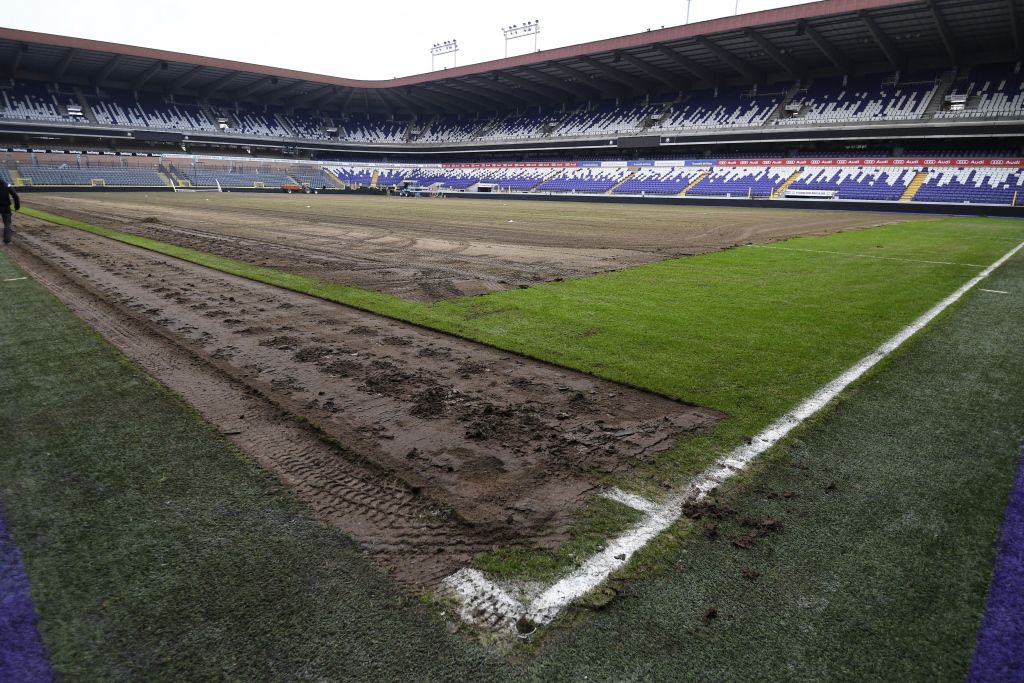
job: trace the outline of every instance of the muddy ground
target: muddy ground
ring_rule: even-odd
[[[502,290],[570,277],[585,276],[679,256],[710,252],[745,243],[763,243],[797,235],[823,234],[921,218],[889,214],[706,207],[614,205],[571,203],[378,197],[217,193],[125,194],[31,194],[26,204],[104,226],[240,260],[425,302]]]
[[[603,475],[624,472],[671,447],[681,435],[710,425],[722,416],[715,413],[349,308],[231,276],[86,233],[20,217],[15,246],[9,253],[74,311],[165,385],[185,397],[202,415],[291,488],[324,519],[351,534],[407,585],[426,588],[497,544],[516,543],[546,548],[565,540],[574,512],[593,494]]]
[[[623,473],[672,446],[682,434],[714,424],[718,414],[398,322],[216,272],[96,236],[19,216],[14,256],[80,316],[166,386],[180,394],[246,452],[294,490],[319,516],[349,533],[408,586],[427,587],[500,543],[549,547],[565,541],[573,515],[607,474]],[[745,243],[869,226],[904,219],[890,216],[693,208],[319,196],[221,194],[32,194],[25,203],[101,225],[255,263],[425,301],[595,273]]]

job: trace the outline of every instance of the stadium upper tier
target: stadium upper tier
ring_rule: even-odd
[[[955,71],[930,71],[907,75],[893,74],[853,78],[825,78],[763,86],[697,90],[685,93],[520,109],[512,112],[485,115],[443,116],[404,120],[369,114],[345,114],[337,111],[292,109],[273,105],[256,106],[218,99],[205,99],[21,80],[0,83],[0,118],[48,124],[164,130],[279,140],[336,141],[369,145],[397,146],[446,145],[507,141],[529,141],[607,137],[681,134],[722,130],[752,129],[769,130],[780,127],[966,119],[1024,119],[1024,78],[1015,64],[996,64]]]

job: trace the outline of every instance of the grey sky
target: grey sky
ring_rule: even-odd
[[[430,45],[454,38],[460,43],[459,64],[476,63],[503,57],[505,47],[500,28],[538,18],[541,22],[540,49],[548,49],[685,23],[686,0],[643,2],[561,2],[522,0],[502,10],[503,3],[466,2],[462,0],[396,3],[352,2],[211,1],[183,0],[105,0],[99,4],[77,0],[46,0],[40,3],[5,3],[3,18],[8,27],[162,49],[351,78],[383,79],[420,73],[430,70]],[[735,0],[692,0],[691,23],[733,14]],[[810,0],[739,0],[740,13],[800,4]],[[510,43],[510,55],[533,50],[533,38],[523,38]],[[450,56],[438,58],[437,68],[452,64]]]

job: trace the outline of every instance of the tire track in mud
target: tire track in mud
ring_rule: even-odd
[[[427,330],[228,275],[75,230],[32,226],[19,234],[21,261],[73,309],[159,380],[183,396],[254,459],[294,490],[319,516],[349,533],[409,586],[428,586],[499,542],[547,547],[565,540],[574,513],[592,493],[603,474],[627,471],[672,446],[677,436],[713,423],[720,415]]]

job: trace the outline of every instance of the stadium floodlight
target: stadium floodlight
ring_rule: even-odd
[[[509,27],[504,27],[501,29],[504,35],[505,41],[505,57],[508,58],[509,42],[516,39],[530,36],[534,36],[534,52],[538,52],[538,38],[540,31],[540,20],[534,20],[518,25],[513,25]]]
[[[452,40],[434,44],[431,48],[431,71],[435,70],[435,61],[437,57],[449,54],[453,54],[453,67],[457,65],[457,54],[459,50],[457,40]]]

